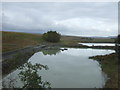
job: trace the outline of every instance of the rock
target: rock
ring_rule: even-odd
[[[66,48],[61,48],[60,50],[64,51],[65,50],[69,50]]]

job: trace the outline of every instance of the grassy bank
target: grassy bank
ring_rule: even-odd
[[[22,33],[14,32],[7,32],[3,31],[2,34],[2,52],[4,52],[18,49],[23,48],[28,46],[40,44],[42,42],[41,35],[37,34]]]
[[[62,36],[61,41],[73,41],[77,42],[81,43],[79,42],[86,43],[114,43],[115,42],[115,38],[111,38],[101,37],[103,38],[98,37],[94,38],[96,37],[84,37],[78,36],[80,37],[76,36]]]
[[[53,45],[63,46],[70,47],[79,47],[77,48],[81,47],[85,47],[85,48],[88,46],[78,45],[78,43],[82,42],[86,42],[99,43],[103,42],[108,43],[108,42],[113,43],[115,40],[112,38],[91,38],[85,37],[69,36],[61,36],[61,41],[57,43],[51,43],[43,41],[41,36],[43,35],[37,34],[24,33],[16,32],[10,32],[2,31],[2,52],[5,52],[14,50],[22,48],[29,46],[40,44],[44,44],[48,45],[52,44]],[[98,46],[97,48],[99,48]]]
[[[118,58],[116,53],[111,53],[113,54],[105,55],[99,55],[91,57],[90,58],[90,59],[94,59],[99,61],[101,65],[101,67],[104,73],[105,72],[107,74],[109,79],[108,79],[106,83],[105,88],[118,88],[118,67],[119,63],[118,62]]]
[[[16,69],[20,66],[27,62],[30,57],[36,52],[33,51],[28,52],[24,53],[26,52],[20,52],[14,55],[13,58],[7,59],[6,60],[2,62],[2,74],[3,76],[9,74],[11,71]]]

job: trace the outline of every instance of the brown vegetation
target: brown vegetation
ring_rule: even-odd
[[[3,30],[2,35],[2,48],[3,52],[14,50],[22,48],[33,45],[37,45],[38,44],[42,41],[41,36],[42,35],[36,34],[31,34],[25,33],[11,32],[4,32]]]
[[[114,39],[106,38],[91,38],[85,37],[69,36],[61,36],[61,38],[60,42],[56,43],[51,43],[44,41],[43,42],[42,35],[40,34],[34,34],[26,33],[14,32],[10,32],[2,31],[2,52],[5,52],[14,50],[23,48],[29,46],[40,44],[44,44],[49,45],[47,44],[52,44],[60,46],[73,47],[79,47],[77,48],[81,47],[85,47],[86,48],[87,46],[80,45],[77,43],[84,42],[91,42],[95,43],[96,41],[96,43],[103,42],[107,42],[105,43],[109,42],[113,42],[115,41]],[[97,48],[99,48],[98,46]]]

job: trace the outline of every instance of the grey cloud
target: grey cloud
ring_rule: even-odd
[[[84,2],[86,3],[81,2],[77,3],[73,3],[69,2],[65,3],[66,2],[58,3],[32,3],[28,2],[30,3],[3,3],[3,23],[2,21],[3,26],[3,30],[19,31],[26,32],[42,33],[47,31],[51,29],[60,32],[61,34],[78,35],[100,36],[117,35],[117,23],[118,17],[117,19],[118,13],[117,8],[117,3],[112,3],[114,2],[108,3],[93,3]]]

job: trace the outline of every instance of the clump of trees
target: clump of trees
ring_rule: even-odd
[[[60,40],[61,35],[55,31],[48,31],[48,32],[43,34],[42,37],[45,41],[52,42],[59,42]]]
[[[120,59],[120,37],[120,33],[117,38],[117,42],[118,44],[117,48],[118,58],[119,59]],[[120,64],[120,60],[119,61]]]
[[[120,34],[119,34],[116,39],[115,42],[116,44],[120,44]]]
[[[116,42],[116,54],[117,52],[120,59],[120,54],[119,56],[120,52],[120,33],[117,37]]]
[[[120,43],[120,35],[119,33],[117,41],[119,45]]]

